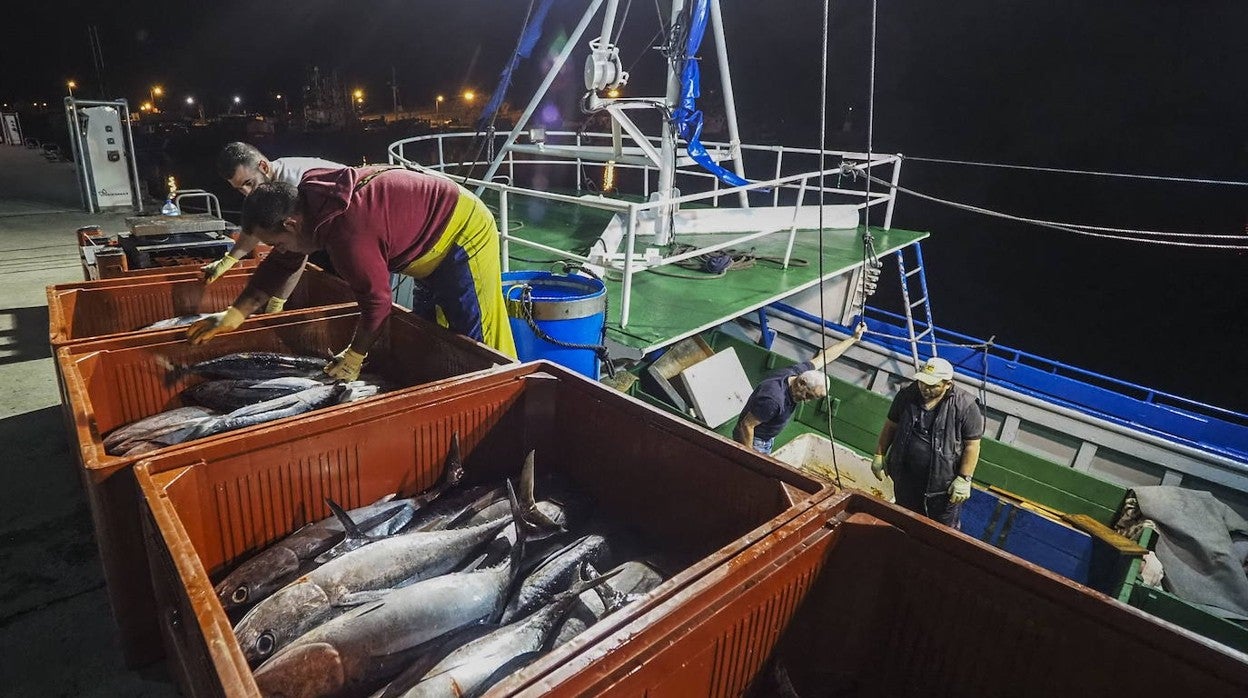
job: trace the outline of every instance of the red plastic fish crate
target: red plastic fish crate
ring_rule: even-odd
[[[49,317],[49,341],[54,348],[70,342],[137,331],[154,322],[183,315],[220,311],[232,303],[246,287],[253,275],[252,271],[225,275],[212,284],[207,284],[197,277],[177,279],[159,277],[151,281],[138,277],[123,285],[89,282],[49,286],[47,290]],[[355,303],[355,296],[345,281],[318,269],[307,269],[289,298],[285,309],[294,310],[323,306]]]
[[[388,493],[414,494],[437,482],[452,435],[459,433],[468,481],[490,481],[517,474],[528,449],[536,449],[536,474],[557,472],[566,477],[606,515],[683,569],[640,601],[603,620],[600,632],[646,624],[649,611],[786,527],[790,520],[830,494],[829,487],[756,453],[553,364],[536,362],[477,376],[424,391],[376,399],[345,410],[310,415],[297,424],[272,426],[143,460],[134,470],[145,506],[145,532],[167,650],[182,687],[188,695],[259,696],[259,692],[209,578],[311,521],[327,516],[326,496],[350,507],[375,500]],[[567,662],[586,646],[578,640],[553,651],[548,662]]]
[[[192,347],[185,340],[185,328],[124,335],[106,339],[77,342],[60,347],[55,354],[60,374],[64,377],[71,431],[92,514],[110,599],[121,633],[123,652],[129,665],[139,665],[160,658],[160,646],[138,516],[138,503],[131,466],[139,457],[115,457],[106,453],[101,438],[119,426],[180,406],[179,393],[200,379],[189,375],[170,381],[170,368],[240,351],[264,351],[325,356],[348,345],[359,315],[351,306],[284,312],[251,322],[206,344]],[[437,327],[397,307],[365,364],[366,371],[384,376],[395,388],[407,389],[515,362],[489,347]],[[359,403],[330,407],[326,411],[358,408]],[[186,446],[180,445],[152,452],[156,454]],[[257,427],[230,433],[235,437]],[[222,434],[202,441],[226,438]]]
[[[865,495],[846,492],[829,498],[787,523],[780,531],[737,555],[658,605],[637,622],[612,629],[593,628],[576,641],[593,644],[565,662],[546,657],[496,686],[487,696],[603,695],[660,697],[776,695],[775,668],[781,666],[799,695],[930,696],[1031,696],[1116,695],[1168,697],[1178,695],[1221,696],[1248,695],[1248,658],[952,530]]]

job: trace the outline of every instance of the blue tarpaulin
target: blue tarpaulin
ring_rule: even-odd
[[[687,142],[687,152],[692,159],[723,182],[731,186],[741,186],[750,183],[735,173],[722,167],[712,159],[700,140],[703,124],[703,116],[696,106],[696,100],[700,95],[700,72],[697,55],[704,34],[709,13],[709,0],[696,0],[690,12],[690,24],[685,49],[685,63],[682,70],[680,83],[681,93],[678,106],[673,112],[673,118],[676,124],[678,135]]]

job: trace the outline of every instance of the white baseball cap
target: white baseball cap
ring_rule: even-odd
[[[938,357],[934,357],[927,360],[927,361],[914,376],[914,379],[929,385],[936,385],[945,380],[952,380],[954,374],[952,366],[947,360]]]

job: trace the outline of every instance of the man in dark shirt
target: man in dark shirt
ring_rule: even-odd
[[[763,379],[748,398],[734,430],[734,439],[764,454],[770,454],[776,437],[790,421],[799,402],[826,397],[830,379],[822,370],[826,364],[839,358],[852,344],[860,339],[866,329],[865,323],[860,323],[852,336],[815,355],[811,360],[771,373]]]
[[[885,472],[893,479],[896,504],[953,527],[958,528],[961,505],[970,497],[972,476],[979,458],[980,441],[984,433],[984,418],[977,399],[953,385],[953,369],[948,361],[935,357],[928,360],[915,375],[915,382],[900,391],[893,401],[879,437],[872,465],[873,474],[882,482]]]
[[[450,329],[515,357],[515,348],[502,297],[498,234],[492,214],[476,196],[446,177],[391,167],[363,167],[334,170],[314,169],[306,174],[297,189],[279,181],[259,185],[244,201],[243,226],[275,249],[257,268],[247,288],[228,309],[191,325],[187,339],[195,345],[236,328],[303,267],[309,252],[327,250],[339,276],[348,282],[357,297],[360,313],[351,343],[330,362],[325,371],[333,378],[354,381],[391,308],[390,272],[414,276],[431,290]]]

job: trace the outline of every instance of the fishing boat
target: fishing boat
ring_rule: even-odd
[[[778,448],[807,435],[833,440],[857,454],[871,454],[890,399],[926,358],[939,355],[954,364],[959,385],[978,394],[987,416],[987,433],[976,481],[980,490],[1002,496],[1060,524],[1053,536],[1075,528],[1061,516],[1085,517],[1102,526],[1113,525],[1131,487],[1161,484],[1208,491],[1239,512],[1248,514],[1248,416],[940,327],[934,320],[926,277],[923,248],[936,234],[893,226],[894,211],[905,188],[902,154],[824,148],[750,144],[738,127],[724,15],[717,0],[675,1],[660,51],[667,62],[666,91],[654,96],[618,96],[630,77],[619,47],[617,1],[590,1],[580,21],[552,57],[544,78],[510,131],[494,130],[488,106],[475,133],[439,133],[400,140],[389,146],[390,163],[451,176],[486,199],[495,210],[502,237],[504,272],[572,270],[604,280],[607,298],[603,346],[615,363],[639,373],[679,342],[700,339],[713,348],[733,347],[752,380],[769,369],[807,357],[864,319],[870,333],[828,369],[835,378],[834,401],[804,408],[777,440]],[[1085,565],[1075,578],[1132,605],[1248,652],[1248,630],[1140,580],[1139,558],[1127,556],[1096,577]],[[545,116],[555,79],[576,54],[585,56],[582,113],[608,125],[602,130],[553,128]],[[702,141],[699,62],[715,61],[727,139]],[[501,101],[515,67],[540,38],[542,11],[531,15],[494,98]],[[882,274],[896,275],[901,312],[886,311],[871,301]],[[629,390],[674,412],[685,408],[639,382]],[[732,421],[718,427],[730,438]]]

